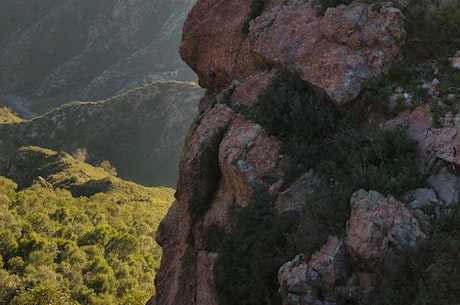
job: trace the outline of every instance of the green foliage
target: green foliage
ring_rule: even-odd
[[[117,172],[115,167],[109,162],[111,161],[105,160],[99,164],[99,168],[100,167],[106,171],[108,173],[113,176],[117,176]]]
[[[229,234],[216,227],[209,228],[208,246],[219,253],[219,257],[216,263],[214,271],[214,280],[220,305],[241,304],[253,305],[260,304],[282,304],[278,292],[277,272],[281,265],[296,254],[297,250],[288,243],[287,235],[295,228],[295,216],[286,214],[277,217],[265,190],[261,190],[256,194],[247,208],[236,209],[232,212],[236,223]]]
[[[407,48],[408,55],[413,61],[453,56],[456,50],[460,49],[460,2],[457,0],[452,0],[436,6],[430,6],[426,5],[410,11],[406,14],[407,20],[406,30],[409,38]]]
[[[22,189],[18,191],[16,182],[0,177],[0,279],[0,304],[89,304],[144,304],[154,292],[154,276],[161,257],[161,248],[154,242],[156,229],[173,199],[173,190],[164,188],[148,188],[113,177],[101,168],[95,168],[74,159],[70,155],[37,148],[30,147],[21,149],[22,156],[26,159],[17,169],[25,169],[27,164],[31,173],[38,167],[48,184],[41,184],[36,182],[29,186],[22,183]],[[76,197],[69,191],[55,186],[71,187],[99,177],[111,180],[108,193],[95,193],[88,197]],[[69,176],[75,176],[70,182]]]
[[[405,191],[415,188],[421,184],[421,178],[414,161],[415,143],[408,137],[403,129],[396,129],[392,130],[378,130],[370,135],[354,130],[345,130],[336,134],[322,152],[322,160],[314,167],[319,174],[338,183],[339,188],[349,188],[354,191],[360,188],[377,191],[395,196],[401,195]]]
[[[49,281],[51,282],[45,282],[38,285],[31,290],[24,290],[12,300],[11,305],[21,305],[25,304],[38,305],[74,305],[79,304],[71,299],[69,291],[67,291],[57,283]]]
[[[247,17],[242,27],[242,31],[244,35],[247,35],[249,31],[250,23],[253,20],[261,14],[264,7],[264,0],[252,0],[251,4],[250,5],[250,10]]]
[[[88,152],[86,148],[77,148],[72,154],[73,158],[74,158],[79,161],[84,162],[85,162],[88,156]]]
[[[254,117],[255,121],[262,125],[268,132],[284,140],[291,139],[297,142],[304,142],[309,143],[326,136],[332,133],[337,122],[338,114],[338,110],[323,94],[316,92],[313,88],[309,86],[295,74],[285,70],[279,70],[270,81],[265,90],[259,95],[258,100],[259,101],[254,110]]]
[[[369,136],[352,128],[336,134],[323,145],[317,163],[314,167],[316,173],[322,177],[322,181],[318,189],[311,194],[307,198],[295,232],[289,236],[290,242],[307,255],[311,255],[322,246],[329,236],[344,236],[346,225],[350,212],[349,201],[352,194],[359,189],[375,190],[398,197],[405,191],[419,187],[423,185],[421,177],[414,162],[415,143],[409,139],[403,130],[380,130]]]
[[[17,293],[17,291],[21,289],[21,284],[22,284],[19,276],[10,273],[3,269],[0,269],[0,305],[10,305],[11,300],[14,298]]]
[[[458,304],[460,300],[460,257],[457,253],[460,253],[460,211],[458,207],[449,215],[443,215],[434,220],[432,238],[421,244],[415,249],[409,249],[401,256],[396,265],[385,277],[383,283],[376,291],[373,297],[373,304],[380,305],[397,305],[401,304],[427,305],[434,304],[447,305]]]
[[[448,58],[453,56],[460,47],[460,1],[452,0],[438,5],[420,4],[405,13],[406,19],[407,42],[403,50],[403,60],[392,67],[388,74],[367,83],[362,93],[361,98],[365,103],[370,104],[377,112],[388,114],[397,113],[401,110],[408,107],[402,100],[400,104],[390,106],[390,96],[398,86],[411,95],[412,99],[410,108],[428,102],[430,97],[426,89],[421,88],[422,80],[429,82],[436,77],[440,82],[436,89],[442,99],[442,104],[437,103],[431,106],[434,116],[434,124],[439,128],[439,119],[448,112],[457,113],[457,101],[451,101],[444,97],[451,93],[457,93],[457,89],[460,78],[460,72],[450,66]],[[436,76],[433,72],[433,62],[437,68]]]

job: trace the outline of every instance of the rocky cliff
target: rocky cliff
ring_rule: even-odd
[[[42,113],[70,100],[96,100],[109,97],[158,80],[195,80],[195,76],[181,60],[177,51],[181,34],[181,27],[187,13],[193,4],[194,0],[168,1],[146,1],[142,0],[124,1],[82,1],[78,0],[60,1],[49,0],[19,1],[6,0],[0,3],[0,23],[2,30],[0,37],[0,94],[3,104],[7,103],[23,115]]]
[[[180,174],[175,201],[159,228],[157,239],[163,250],[162,263],[156,278],[157,295],[152,302],[159,305],[200,304],[367,304],[385,299],[377,293],[391,293],[382,288],[399,262],[399,257],[431,238],[430,220],[448,212],[457,202],[457,134],[458,70],[454,67],[457,44],[449,45],[446,56],[421,47],[424,37],[415,37],[417,19],[433,22],[436,10],[416,8],[406,2],[349,3],[327,8],[326,2],[297,0],[293,1],[198,0],[185,22],[180,54],[199,76],[199,83],[208,90],[200,103],[200,113],[189,130],[180,165]],[[436,272],[421,263],[409,272],[423,272],[427,279]],[[459,19],[444,12],[444,24],[458,24]],[[397,301],[415,302],[415,296]]]

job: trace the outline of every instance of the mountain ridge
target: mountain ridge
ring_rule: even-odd
[[[194,80],[195,76],[182,62],[177,51],[181,33],[182,24],[186,13],[193,4],[194,0],[168,1],[106,1],[96,4],[91,1],[35,1],[33,7],[8,0],[0,3],[0,11],[5,13],[1,26],[5,28],[4,35],[0,36],[0,63],[3,68],[0,74],[0,95],[6,103],[12,106],[21,102],[32,114],[46,112],[62,103],[77,99],[96,100],[109,97],[139,86],[159,80],[175,79],[180,80]],[[18,112],[23,109],[15,108]]]
[[[31,120],[0,125],[0,140],[10,143],[17,147],[21,146],[34,145],[75,153],[78,149],[85,150],[87,161],[95,165],[107,159],[116,167],[121,177],[148,185],[162,185],[175,186],[177,178],[177,166],[186,132],[196,112],[196,102],[202,94],[202,89],[192,82],[166,81],[150,84],[104,100],[95,102],[70,102]]]

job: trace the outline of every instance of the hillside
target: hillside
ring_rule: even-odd
[[[120,177],[146,185],[164,185],[174,187],[177,180],[177,168],[186,132],[196,114],[197,102],[203,90],[192,83],[175,82],[169,81],[155,83],[138,88],[118,96],[97,102],[74,102],[66,104],[32,120],[0,123],[0,138],[4,154],[11,154],[11,147],[34,145],[69,152],[93,164],[98,164],[107,159],[116,169]],[[6,118],[12,115],[4,111]]]
[[[173,200],[174,189],[145,187],[116,178],[103,168],[95,167],[75,159],[70,154],[32,146],[19,148],[9,166],[0,170],[0,304],[48,304],[53,305],[76,304],[134,304],[139,305],[144,304],[154,292],[153,279],[161,257],[161,250],[154,241],[157,226]]]
[[[0,64],[2,68],[0,72],[0,106],[10,106],[22,116],[30,117],[36,114],[41,114],[64,103],[74,100],[95,100],[104,99],[158,80],[195,80],[194,74],[181,60],[177,51],[180,40],[183,21],[195,0],[181,0],[177,1],[155,0],[117,1],[107,0],[94,1],[80,0],[25,0],[19,1],[5,0],[0,2]]]

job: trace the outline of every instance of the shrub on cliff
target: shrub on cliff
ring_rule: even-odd
[[[258,103],[255,107],[254,112],[254,120],[261,125],[270,133],[284,140],[292,139],[299,142],[305,142],[309,143],[329,135],[333,132],[336,126],[339,115],[339,111],[326,96],[309,85],[295,74],[287,70],[279,70],[270,81],[267,87],[258,97]]]
[[[435,304],[440,305],[460,304],[460,259],[459,255],[460,251],[460,210],[457,206],[451,214],[438,217],[433,223],[432,227],[433,231],[432,238],[421,244],[415,249],[407,249],[405,253],[401,255],[396,266],[386,274],[382,285],[375,291],[372,302],[376,305],[404,305],[408,304],[421,305]]]
[[[261,14],[264,7],[264,0],[252,0],[251,4],[250,5],[250,10],[246,19],[242,27],[242,31],[244,35],[247,35],[249,31],[250,23],[250,22]]]
[[[460,2],[456,0],[452,0],[441,4],[428,6],[426,5],[411,10],[406,14],[408,19],[406,28],[408,35],[408,43],[406,48],[407,54],[413,61],[446,57],[452,56],[460,47]]]
[[[248,208],[235,209],[232,212],[236,222],[230,233],[213,228],[208,232],[213,234],[213,239],[209,239],[211,248],[219,253],[219,258],[216,263],[214,271],[215,284],[219,305],[232,305],[236,304],[257,305],[280,304],[281,300],[278,290],[277,272],[280,266],[286,261],[292,258],[297,252],[295,246],[289,243],[288,234],[295,230],[296,216],[288,214],[276,216],[275,211],[265,190],[261,188],[253,197]]]

